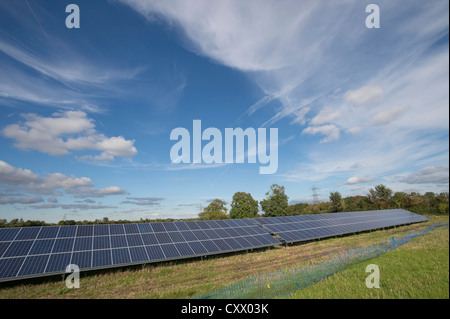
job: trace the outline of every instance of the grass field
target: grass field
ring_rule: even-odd
[[[311,242],[304,244],[245,253],[157,264],[149,264],[142,267],[131,267],[92,272],[81,273],[80,289],[67,289],[61,276],[52,277],[0,284],[0,298],[16,299],[21,298],[190,298],[195,295],[228,285],[256,274],[288,269],[318,262],[329,258],[347,249],[369,246],[393,237],[401,237],[412,231],[422,230],[437,222],[448,221],[448,217],[433,217],[429,222],[384,230]],[[448,228],[442,228],[416,238],[409,243],[370,261],[350,267],[314,285],[294,293],[290,298],[448,298],[449,251]],[[369,289],[365,287],[365,266],[369,263],[377,263],[380,268],[381,278],[381,289]]]
[[[354,265],[327,278],[312,286],[297,291],[289,297],[296,299],[346,299],[350,298],[367,299],[371,298],[384,299],[449,299],[449,228],[437,228],[424,236],[418,236],[408,243],[394,250],[386,253],[376,258]],[[365,281],[369,273],[364,272],[368,264],[374,264],[379,267],[380,275],[380,288],[367,288]]]

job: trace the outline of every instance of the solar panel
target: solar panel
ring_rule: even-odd
[[[0,281],[5,281],[64,273],[68,264],[75,264],[82,270],[89,270],[202,256],[277,245],[283,243],[272,235],[276,235],[285,243],[292,243],[375,229],[426,221],[426,217],[403,210],[388,210],[338,213],[230,220],[192,221],[164,223],[115,224],[105,225],[53,226],[12,228],[0,228]]]
[[[21,228],[0,228],[0,281],[5,281],[31,277],[64,273],[68,264],[75,264],[82,270],[87,270],[104,268],[201,256],[277,245],[281,243],[255,223],[241,221],[228,220],[224,221],[196,221],[160,223],[60,226],[27,227]]]
[[[429,220],[429,218],[401,209],[395,209],[391,210],[365,211],[356,212],[334,213],[325,214],[307,215],[287,216],[281,217],[261,218],[253,219],[265,229],[271,233],[275,234],[288,243],[298,242],[311,240],[358,232],[414,223],[421,222]]]

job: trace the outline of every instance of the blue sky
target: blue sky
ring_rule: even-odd
[[[380,29],[367,29],[365,7],[374,1],[175,1],[114,0],[108,1],[46,1],[19,0],[0,2],[0,219],[20,218],[55,222],[65,218],[74,220],[161,218],[193,218],[214,198],[224,199],[229,204],[234,193],[240,191],[250,192],[256,200],[262,200],[272,184],[284,185],[291,203],[312,201],[312,186],[317,186],[320,199],[327,200],[330,191],[338,191],[344,196],[366,194],[369,188],[382,183],[396,191],[449,192],[449,63],[449,10],[447,1],[377,1],[380,11]],[[172,129],[183,127],[192,132],[193,120],[201,120],[203,129],[214,127],[223,133],[226,128],[278,128],[278,171],[272,175],[259,174],[259,163],[205,164],[172,164],[169,151],[176,142],[169,139]],[[80,7],[80,29],[67,29],[65,8],[72,2]]]

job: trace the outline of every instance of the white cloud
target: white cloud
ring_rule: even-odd
[[[28,183],[24,183],[23,189],[24,189],[28,192],[35,194],[54,194],[55,190],[59,189],[63,189],[67,191],[72,191],[80,188],[92,186],[93,184],[90,178],[84,177],[78,178],[72,175],[68,176],[60,173],[52,173],[44,177]]]
[[[89,188],[85,188],[77,189],[71,193],[75,193],[74,198],[98,197],[96,198],[101,197],[112,195],[125,195],[129,194],[128,191],[124,190],[117,186],[109,186],[111,187],[106,187],[101,189]]]
[[[42,117],[35,114],[28,114],[24,115],[26,122],[18,124],[11,124],[5,127],[2,131],[3,135],[15,140],[14,146],[20,149],[29,150],[37,150],[52,155],[60,156],[69,154],[73,151],[92,150],[97,151],[101,151],[102,153],[93,157],[96,160],[113,160],[115,156],[124,157],[134,156],[137,152],[134,146],[134,140],[126,140],[123,136],[113,137],[108,137],[97,132],[92,119],[87,118],[87,114],[82,111],[65,111],[55,113],[50,117]]]
[[[341,90],[348,90],[343,100],[352,105],[377,105],[390,99],[387,88],[392,92],[398,83],[384,83],[372,80],[377,77],[385,79],[394,74],[406,74],[402,66],[412,67],[433,44],[446,34],[448,27],[448,3],[433,0],[433,6],[412,0],[410,4],[411,9],[406,16],[398,3],[386,1],[382,4],[384,11],[390,13],[383,16],[383,24],[392,26],[388,31],[380,30],[381,36],[373,38],[365,27],[363,20],[355,18],[365,16],[365,5],[359,1],[332,2],[326,1],[285,1],[279,6],[274,6],[272,1],[189,1],[185,0],[163,1],[141,0],[120,0],[151,21],[163,20],[171,26],[180,29],[183,36],[180,40],[187,48],[227,66],[247,72],[263,91],[264,97],[249,107],[246,113],[247,117],[277,99],[283,106],[263,125],[271,125],[287,116],[294,117],[293,123],[305,124],[303,112],[297,119],[297,112],[305,100],[312,100],[307,105],[311,108],[322,107],[320,99],[329,96],[336,97]],[[363,115],[346,113],[344,117],[351,116],[350,122],[357,122]],[[367,79],[364,85],[360,79]]]
[[[88,210],[95,209],[118,208],[114,206],[109,206],[97,204],[96,205],[80,204],[63,204],[59,206],[63,209],[73,209]]]
[[[73,194],[75,198],[102,197],[112,195],[122,195],[129,193],[127,191],[117,186],[110,186],[98,189],[93,187],[94,185],[91,179],[87,177],[76,177],[73,175],[68,176],[61,173],[52,173],[42,177],[30,171],[15,167],[3,161],[0,161],[0,187],[6,187],[10,190],[24,191],[31,194],[50,195],[62,195],[60,189],[69,194]],[[24,201],[24,199],[18,199],[10,198],[10,202]],[[56,203],[57,198],[49,198],[47,202]]]
[[[367,183],[372,181],[372,179],[365,177],[351,177],[345,181],[344,184],[345,185],[349,185],[362,184]]]
[[[379,103],[383,100],[383,91],[380,87],[372,86],[364,86],[356,90],[350,90],[345,93],[344,97],[346,101],[354,105],[358,106],[371,105]]]
[[[405,106],[396,106],[391,108],[386,111],[376,114],[373,118],[371,122],[371,125],[377,126],[382,125],[386,125],[398,119],[405,114],[405,113],[407,109]]]
[[[16,185],[29,183],[35,181],[39,178],[38,175],[27,169],[16,168],[5,162],[0,160],[0,183],[12,185]]]
[[[398,176],[398,181],[409,184],[449,184],[449,166],[432,166],[430,167],[426,167],[416,172],[403,176]]]
[[[324,108],[324,109],[320,111],[320,113],[313,118],[311,119],[310,123],[313,125],[319,125],[334,121],[334,120],[339,119],[341,115],[340,111],[334,111],[330,108]]]
[[[325,135],[325,139],[324,137],[320,142],[325,143],[338,140],[340,136],[340,132],[338,128],[333,124],[328,124],[330,125],[316,126],[312,126],[305,128],[301,133],[314,135],[318,134]]]
[[[164,198],[158,197],[127,197],[127,200],[122,202],[122,204],[131,204],[147,206],[151,206],[160,205],[160,201],[164,200]]]
[[[354,134],[358,134],[361,130],[362,128],[358,126],[354,127],[353,127],[346,130],[347,133]]]
[[[0,204],[33,204],[41,202],[42,202],[45,200],[41,197],[34,197],[30,196],[18,197],[12,197],[6,196],[8,197],[0,197]]]

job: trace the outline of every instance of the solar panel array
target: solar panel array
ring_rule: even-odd
[[[287,243],[303,241],[356,232],[424,221],[429,218],[403,210],[386,210],[382,211],[355,212],[277,217],[229,220],[193,221],[179,222],[115,224],[0,228],[0,281],[6,281],[41,276],[65,273],[66,267],[70,264],[75,264],[82,270],[98,269],[202,256],[278,245],[283,242],[271,235],[276,235]]]
[[[106,268],[117,266],[201,256],[271,246],[281,243],[260,227],[248,220],[219,220],[215,221],[192,221],[182,222],[94,225],[28,227],[18,228],[0,228],[0,281],[59,273],[64,273],[68,264],[75,264],[82,270]]]
[[[364,231],[420,222],[428,220],[428,218],[402,209],[395,209],[391,210],[385,210],[357,212],[336,213],[309,215],[304,215],[277,217],[259,218],[258,222],[271,233],[275,234],[288,243],[310,240]]]

